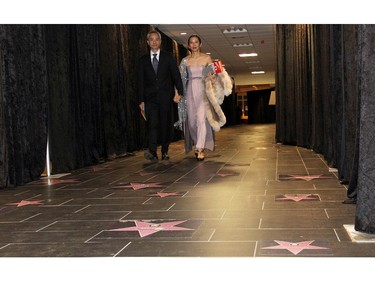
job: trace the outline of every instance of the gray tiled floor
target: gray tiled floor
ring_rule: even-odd
[[[24,186],[0,191],[0,257],[198,257],[208,258],[339,257],[375,257],[375,243],[359,243],[353,240],[343,225],[353,225],[356,205],[341,204],[346,197],[346,186],[340,184],[335,173],[330,171],[322,156],[309,149],[275,144],[275,124],[263,125],[244,125],[222,129],[216,136],[216,152],[208,152],[203,162],[196,161],[193,154],[184,155],[182,140],[170,146],[171,160],[152,164],[143,158],[143,152],[96,166],[73,171],[62,177],[48,180],[44,178]]]

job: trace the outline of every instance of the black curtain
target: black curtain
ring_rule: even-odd
[[[313,149],[324,156],[329,166],[337,168],[339,180],[350,182],[348,193],[358,193],[355,227],[356,230],[368,233],[375,233],[375,194],[374,190],[375,182],[374,166],[375,150],[374,141],[375,137],[373,111],[375,104],[374,96],[375,79],[374,57],[375,39],[375,25],[278,25],[276,29],[277,47],[277,61],[276,84],[277,101],[276,110],[276,140],[285,144],[294,144]]]
[[[126,95],[125,112],[127,139],[127,150],[131,152],[147,146],[147,141],[145,137],[146,124],[140,114],[139,107],[137,76],[136,72],[138,65],[138,60],[148,49],[146,39],[147,32],[152,28],[148,25],[121,25],[120,28],[122,54],[123,58],[122,62],[125,73],[125,91]]]
[[[286,144],[297,145],[307,147],[311,147],[311,131],[312,123],[311,119],[312,79],[311,58],[312,60],[311,27],[307,25],[276,25],[276,42],[277,58],[276,79],[276,137],[277,141]]]
[[[360,97],[359,80],[358,49],[358,25],[341,25],[342,35],[343,65],[343,73],[341,82],[343,86],[342,99],[342,115],[337,118],[343,122],[339,122],[342,131],[340,147],[341,155],[338,166],[340,180],[346,182],[351,179],[351,174],[358,169],[358,161],[356,156],[358,148],[358,138],[357,129],[359,129],[359,119]]]
[[[331,65],[334,59],[332,56],[333,51],[330,29],[330,25],[317,25],[308,27],[312,39],[310,43],[312,47],[308,55],[311,57],[310,72],[309,72],[312,78],[311,101],[311,120],[312,124],[311,137],[308,141],[308,146],[312,148],[317,152],[323,154],[329,163],[332,158],[332,149],[333,151],[331,134],[333,129],[331,123],[335,122],[332,118],[332,106],[333,96],[330,91],[331,91],[330,85],[337,83],[334,75],[335,73]],[[310,79],[310,77],[306,77],[306,79]]]
[[[355,48],[357,44],[356,27],[352,25],[277,25],[277,79],[276,92],[277,96],[276,115],[276,139],[280,142],[287,144],[293,144],[313,149],[324,156],[328,164],[339,169],[339,176],[342,180],[350,178],[350,173],[353,164],[356,121],[356,115],[358,103],[357,69],[356,64]]]
[[[359,25],[357,30],[358,32],[358,46],[357,50],[358,58],[358,81],[360,92],[360,106],[359,112],[360,116],[359,129],[359,154],[358,177],[358,185],[357,206],[355,220],[355,230],[371,234],[375,234],[375,147],[375,132],[374,119],[375,97],[374,91],[375,87],[375,68],[374,64],[375,56],[374,52],[375,44],[375,25]]]
[[[45,45],[44,47],[45,33],[43,27],[38,25],[0,25],[0,142],[0,188],[22,185],[39,177],[44,168],[47,138],[47,113],[48,101]]]
[[[102,98],[100,94],[100,83],[101,79],[100,72],[98,37],[98,28],[91,26],[61,25],[46,25],[46,42],[49,96],[49,129],[50,155],[54,174],[91,164],[103,157],[105,149],[104,144],[104,130],[101,115],[101,108]]]
[[[141,148],[145,145],[145,124],[140,117],[138,103],[136,73],[138,58],[147,51],[146,35],[150,28],[150,25],[52,25],[46,27],[48,37],[46,39],[50,95],[50,130],[51,158],[54,173],[66,171],[127,155],[131,152]]]
[[[139,112],[138,100],[137,71],[139,57],[149,51],[145,37],[152,26],[148,25],[0,25],[0,141],[0,187],[17,186],[39,178],[45,166],[46,146],[48,136],[53,174],[64,172],[120,157],[131,155],[133,151],[143,149],[146,145],[146,125]],[[163,49],[173,53],[177,63],[187,54],[187,50],[163,34]],[[173,140],[181,139],[181,132],[174,130]],[[177,118],[177,111],[173,111],[174,117]]]

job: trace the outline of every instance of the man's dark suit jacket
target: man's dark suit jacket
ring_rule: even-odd
[[[180,95],[183,95],[183,86],[179,70],[171,54],[161,50],[159,57],[159,61],[157,74],[155,74],[152,66],[150,52],[140,58],[138,75],[139,93],[139,103],[143,102],[147,102],[152,100],[162,104],[166,104],[172,102],[175,93],[174,89],[175,87]]]

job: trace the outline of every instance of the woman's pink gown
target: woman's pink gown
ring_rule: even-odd
[[[204,89],[204,81],[202,78],[202,72],[205,66],[187,66],[188,76],[187,92],[186,99],[187,103],[188,125],[190,136],[196,149],[208,149],[212,151],[214,150],[214,136],[213,131],[206,117],[204,99],[205,92]]]

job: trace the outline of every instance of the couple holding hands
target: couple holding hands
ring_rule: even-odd
[[[148,149],[145,153],[145,158],[153,162],[158,162],[157,148],[160,133],[161,152],[162,160],[169,160],[168,150],[170,142],[170,134],[172,125],[171,118],[172,102],[178,103],[178,110],[179,120],[173,125],[184,132],[185,150],[186,154],[194,149],[196,160],[201,161],[205,159],[204,150],[214,151],[215,146],[214,139],[214,132],[219,131],[226,121],[225,116],[220,106],[227,95],[231,94],[233,85],[230,77],[218,62],[213,62],[210,56],[201,52],[202,41],[198,35],[191,35],[188,40],[189,55],[181,60],[178,68],[172,55],[160,49],[161,43],[161,35],[157,30],[152,30],[147,35],[147,43],[151,51],[140,58],[138,75],[139,91],[139,107],[147,120],[148,138]]]

